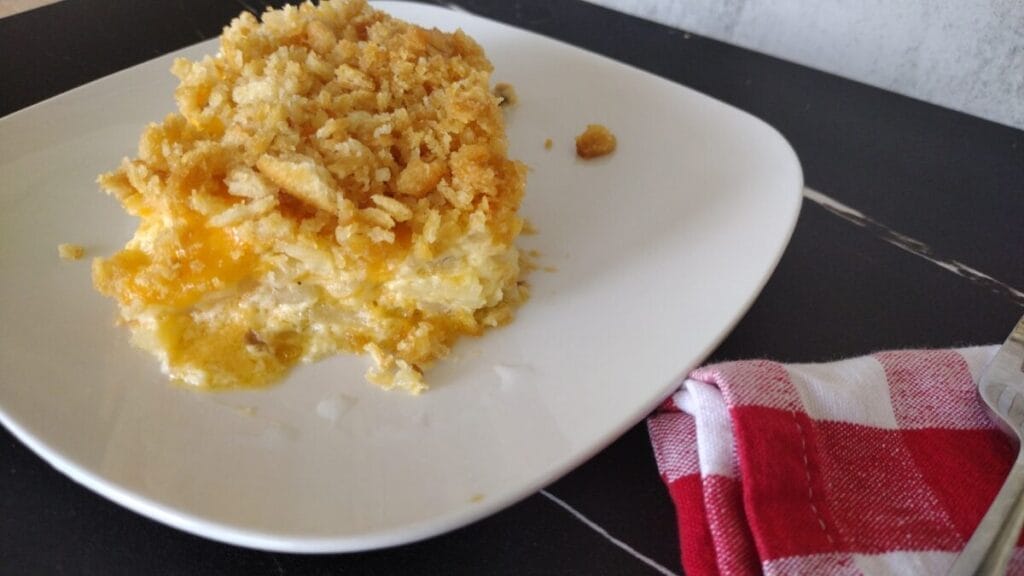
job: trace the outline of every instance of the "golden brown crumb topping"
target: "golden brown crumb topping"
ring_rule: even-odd
[[[138,344],[157,354],[172,377],[201,386],[259,385],[282,374],[297,360],[311,360],[343,350],[370,353],[378,364],[368,375],[380,384],[421,391],[423,367],[443,355],[457,338],[506,321],[524,295],[519,286],[518,252],[513,243],[523,227],[517,212],[524,190],[525,166],[509,159],[499,101],[488,89],[491,67],[480,46],[460,31],[449,34],[404,23],[368,6],[364,0],[332,0],[264,12],[261,22],[244,12],[224,30],[218,55],[195,62],[178,59],[171,70],[181,81],[175,93],[179,111],[144,130],[136,157],[99,178],[100,185],[141,221],[135,236],[122,251],[93,265],[97,289],[117,299]]]
[[[598,124],[590,124],[583,133],[576,137],[576,147],[577,155],[582,158],[587,159],[603,156],[612,153],[616,148],[617,143],[615,135],[605,126]]]

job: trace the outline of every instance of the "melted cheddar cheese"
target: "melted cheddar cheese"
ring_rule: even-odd
[[[171,378],[200,387],[258,386],[278,380],[295,364],[342,352],[367,353],[374,359],[367,378],[381,385],[418,392],[424,389],[423,371],[459,338],[507,322],[526,295],[515,241],[524,224],[517,213],[525,185],[525,166],[509,159],[498,98],[489,89],[491,66],[480,47],[462,32],[448,34],[407,24],[369,7],[363,0],[332,0],[264,12],[260,20],[245,12],[224,29],[219,54],[196,62],[176,60],[178,111],[144,130],[137,155],[98,180],[141,224],[122,252],[93,262],[95,288],[118,301],[121,320],[132,329],[135,344],[155,354]]]

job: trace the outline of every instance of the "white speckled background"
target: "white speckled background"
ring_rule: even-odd
[[[590,0],[594,3],[840,75],[1019,128],[1024,128],[1024,0]]]

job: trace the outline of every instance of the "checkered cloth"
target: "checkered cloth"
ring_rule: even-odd
[[[999,489],[1016,454],[1015,444],[994,426],[977,397],[975,382],[995,352],[996,346],[955,350],[892,351],[833,363],[785,365],[768,361],[731,362],[699,368],[648,422],[657,462],[676,508],[684,568],[687,574],[942,574],[947,572]],[[1019,545],[1011,562],[1010,573],[1024,573],[1024,550]]]

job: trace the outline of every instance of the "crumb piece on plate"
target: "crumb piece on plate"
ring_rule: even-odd
[[[605,126],[598,124],[590,124],[583,133],[576,137],[576,150],[579,157],[586,159],[594,158],[606,155],[612,153],[616,148],[617,141],[615,135]]]
[[[544,143],[544,147],[546,151],[552,149],[553,145],[553,141],[551,138],[547,138]]]
[[[525,187],[526,166],[509,158],[499,99],[489,91],[492,67],[480,46],[463,33],[429,30],[397,20],[359,0],[328,0],[264,12],[261,19],[244,12],[223,31],[218,54],[195,61],[178,59],[171,70],[181,80],[175,92],[179,110],[144,130],[136,156],[99,178],[99,184],[141,222],[123,251],[93,263],[94,286],[119,303],[120,320],[131,328],[135,344],[157,356],[172,379],[203,388],[264,385],[280,378],[297,362],[309,362],[341,352],[366,353],[374,359],[366,378],[384,387],[416,392],[426,389],[423,372],[462,336],[474,336],[508,321],[527,295],[515,241],[524,224],[517,212]]]
[[[84,247],[80,245],[71,243],[63,243],[58,245],[58,254],[61,259],[66,260],[80,260],[84,255]]]
[[[494,95],[500,99],[499,106],[516,106],[518,99],[515,89],[511,84],[502,82],[495,85],[493,91]]]

